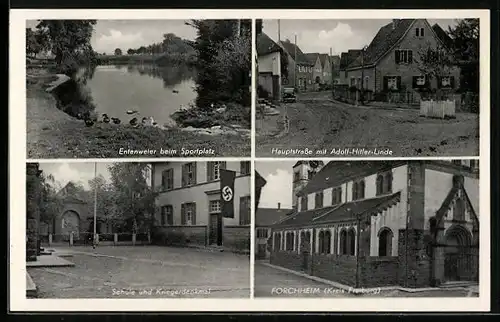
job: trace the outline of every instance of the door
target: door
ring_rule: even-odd
[[[78,240],[79,236],[79,217],[77,213],[73,211],[68,211],[63,214],[61,221],[61,232],[63,236],[63,239],[67,241],[70,239],[70,234],[73,233],[74,240]]]
[[[266,248],[267,244],[258,244],[257,257],[259,259],[265,259],[267,256],[266,252]]]
[[[276,100],[280,100],[280,96],[281,90],[280,91],[279,80],[280,82],[279,76],[272,76],[272,85],[273,99]]]
[[[211,245],[215,245],[222,246],[222,214],[218,213],[220,214],[211,214],[210,217],[209,238],[209,244]]]

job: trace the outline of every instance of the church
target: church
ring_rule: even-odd
[[[403,161],[333,161],[326,164],[314,164],[310,161],[298,161],[293,168],[293,205],[294,211],[273,226],[269,240],[271,264],[329,280],[356,288],[395,286],[418,288],[457,283],[478,283],[479,276],[479,160],[473,160],[407,160]]]

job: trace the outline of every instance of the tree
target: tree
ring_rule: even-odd
[[[130,49],[130,47],[127,51],[128,56],[129,55],[131,55],[135,54],[135,50],[134,49]]]
[[[114,218],[119,218],[122,224],[122,228],[128,231],[133,230],[135,226],[139,229],[149,229],[154,223],[154,214],[156,209],[155,200],[157,193],[148,185],[147,178],[150,174],[150,169],[148,164],[142,163],[115,163],[109,167],[111,178],[111,184],[113,188]]]
[[[46,175],[42,174],[40,177],[41,190],[40,203],[40,221],[50,225],[53,221],[55,217],[59,214],[62,209],[63,204],[62,199],[58,196],[59,186],[52,175]]]
[[[85,62],[89,62],[93,60],[95,55],[90,42],[96,20],[40,20],[36,28],[40,35],[47,40],[46,46],[48,51],[51,51],[55,57],[55,61],[58,66],[62,67],[63,72],[74,72],[77,67],[78,63]]]
[[[120,48],[116,48],[114,51],[114,55],[117,56],[121,56],[122,54],[122,50]]]
[[[26,54],[34,56],[40,52],[41,48],[41,47],[36,36],[36,33],[30,28],[26,28]]]

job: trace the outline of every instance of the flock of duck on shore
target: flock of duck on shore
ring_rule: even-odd
[[[118,125],[122,123],[120,119],[116,117],[109,117],[107,113],[103,113],[101,119],[92,118],[91,113],[87,111],[83,113],[79,113],[77,116],[78,119],[83,119],[87,127],[92,127],[96,122],[109,123],[117,124]],[[133,127],[139,127],[139,125],[156,127],[160,125],[155,121],[153,117],[143,117],[140,123],[137,117],[133,117],[128,123]],[[125,113],[130,115],[134,115],[140,113],[135,110],[130,110]]]

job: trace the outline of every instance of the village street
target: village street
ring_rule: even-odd
[[[356,148],[377,149],[391,149],[394,154],[381,156],[396,157],[400,156],[411,157],[445,155],[449,156],[470,155],[478,155],[479,137],[479,114],[457,112],[456,119],[445,120],[420,117],[418,109],[369,106],[354,106],[332,100],[330,91],[297,94],[297,103],[280,104],[279,110],[281,114],[277,116],[266,116],[263,121],[258,114],[256,122],[256,155],[262,157],[277,157],[272,148],[283,150],[290,149],[310,149],[314,151],[318,150],[327,149],[327,154],[323,157],[355,157],[359,155],[336,155],[330,153],[332,149]],[[275,136],[277,131],[276,124],[278,120],[282,119],[286,112],[290,120],[289,133],[285,135]],[[304,156],[293,153],[286,156]]]
[[[37,286],[39,298],[174,298],[189,297],[193,298],[244,297],[250,297],[249,272],[249,255],[239,255],[228,252],[212,252],[190,248],[182,248],[147,246],[121,246],[117,247],[99,246],[94,250],[90,247],[57,248],[57,250],[72,253],[67,259],[76,265],[72,267],[28,268],[28,272]]]
[[[254,297],[317,297],[330,298],[337,297],[341,298],[354,297],[464,297],[471,296],[470,290],[466,288],[460,289],[448,289],[427,291],[411,292],[406,292],[398,290],[378,290],[374,292],[368,292],[364,294],[355,294],[347,290],[343,291],[333,286],[316,281],[266,265],[264,261],[255,261]]]

